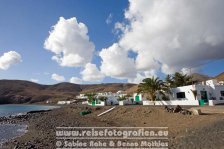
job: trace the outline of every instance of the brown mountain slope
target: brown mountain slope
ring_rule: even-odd
[[[192,74],[194,82],[195,81],[201,82],[204,81],[211,79],[216,79],[218,81],[224,81],[224,72],[222,73],[221,73],[218,75],[214,77],[210,77],[210,76],[197,73]]]
[[[127,95],[128,94],[132,94],[137,92],[138,86],[136,83],[135,85],[126,90]]]
[[[54,101],[52,102],[56,102],[59,100],[75,99],[73,98],[80,93],[95,92],[108,92],[106,91],[116,92],[119,90],[127,90],[132,87],[136,85],[132,84],[122,83],[98,84],[88,85],[82,85],[67,83],[61,83],[54,85],[42,85],[34,83],[28,81],[14,80],[0,80],[0,104],[7,103],[30,103],[43,102],[47,100]]]
[[[194,73],[192,74],[193,80],[194,81],[200,82],[208,80],[212,77],[209,77],[209,76],[197,73]]]
[[[124,83],[107,83],[105,84],[97,84],[85,85],[81,85],[82,91],[81,91],[82,93],[95,92],[116,92],[120,90],[125,91],[134,86],[135,86],[134,84]]]
[[[219,81],[224,81],[224,72],[220,74],[215,77],[215,79],[217,79]]]

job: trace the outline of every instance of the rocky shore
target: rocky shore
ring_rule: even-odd
[[[20,123],[27,122],[27,120],[33,115],[28,113],[26,114],[20,115],[10,116],[6,116],[0,117],[0,124],[16,124]]]
[[[32,112],[28,114],[5,118],[0,118],[0,123],[24,123],[28,125],[28,132],[22,136],[8,142],[1,146],[6,149],[51,149],[56,148],[55,144],[56,142],[56,127],[119,127],[169,127],[169,148],[192,148],[207,148],[209,142],[209,148],[221,149],[224,145],[216,142],[220,141],[212,139],[214,142],[208,141],[212,138],[216,138],[223,137],[223,133],[217,133],[222,130],[222,126],[224,121],[224,114],[204,114],[199,116],[191,115],[184,115],[180,113],[170,113],[163,109],[165,107],[139,106],[129,106],[117,107],[112,111],[100,117],[96,116],[100,113],[112,107],[107,106],[105,107],[94,107],[79,105],[70,105],[49,111]],[[92,113],[82,116],[80,112],[91,108]],[[207,136],[206,131],[211,130],[208,128],[213,128],[210,136]],[[186,143],[190,143],[189,147]],[[198,139],[203,137],[203,140]]]
[[[17,125],[27,125],[29,131],[32,131],[29,127],[31,123],[30,124],[30,120],[33,120],[39,117],[40,117],[50,111],[52,110],[40,110],[38,111],[31,111],[24,114],[14,115],[0,117],[0,125],[14,124]],[[35,145],[34,145],[36,142],[27,141],[27,142],[21,144],[17,141],[17,137],[16,139],[13,139],[6,143],[1,146],[0,148],[4,148],[8,149],[15,148],[13,149],[22,148],[35,148]]]

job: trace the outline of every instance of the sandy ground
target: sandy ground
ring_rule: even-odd
[[[215,106],[210,106],[196,107],[192,107],[195,109],[200,109],[203,113],[212,114],[224,114],[224,105],[219,105]]]
[[[80,105],[70,105],[62,108],[47,112],[33,114],[26,121],[29,125],[28,132],[24,135],[4,145],[5,148],[20,148],[22,149],[27,148],[48,149],[55,148],[56,137],[55,135],[56,127],[88,127],[101,127],[99,126],[109,127],[169,127],[169,148],[180,149],[196,149],[200,148],[207,149],[224,149],[224,107],[220,106],[216,109],[216,107],[203,107],[201,111],[205,113],[199,116],[191,115],[183,115],[179,113],[169,113],[164,110],[164,107],[142,106],[118,106],[111,112],[97,118],[98,114],[110,108],[109,106],[99,108]],[[94,111],[90,114],[84,116],[80,116],[80,112],[88,108],[90,108]],[[218,109],[218,113],[214,111]]]

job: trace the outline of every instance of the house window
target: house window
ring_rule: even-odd
[[[176,94],[177,98],[185,98],[185,92],[179,92],[177,93]]]
[[[222,97],[223,95],[224,97],[224,91],[220,91]]]

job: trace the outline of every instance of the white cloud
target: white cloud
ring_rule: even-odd
[[[60,17],[60,18],[56,25],[54,25],[52,30],[50,33],[49,37],[45,40],[44,47],[44,48],[49,50],[55,54],[52,58],[52,60],[54,60],[62,66],[71,67],[83,66],[87,63],[91,61],[92,57],[95,47],[93,43],[89,40],[88,32],[88,28],[82,22],[78,22],[76,18],[75,17],[68,19],[67,20],[62,17]]]
[[[162,64],[161,69],[161,71],[165,74],[173,74],[179,70],[174,67],[169,66],[166,64]]]
[[[136,77],[134,78],[129,78],[128,81],[130,83],[138,84],[141,83],[144,78],[147,78],[145,76],[139,73],[138,73]]]
[[[170,1],[160,0],[129,0],[130,4],[126,10],[124,15],[126,20],[122,22],[117,22],[114,27],[115,33],[119,33],[118,41],[107,48],[103,48],[99,53],[101,60],[100,71],[96,65],[90,63],[95,49],[94,45],[89,39],[87,27],[82,23],[78,23],[76,18],[64,19],[62,16],[53,28],[45,42],[45,48],[56,54],[51,58],[56,61],[62,66],[75,67],[80,66],[86,68],[80,73],[82,76],[82,80],[78,78],[74,77],[73,82],[84,81],[102,81],[105,76],[121,79],[127,79],[128,82],[139,83],[143,78],[152,76],[161,73],[168,74],[180,71],[187,73],[187,69],[191,68],[195,71],[197,67],[206,62],[212,60],[224,59],[223,51],[224,43],[224,19],[223,15],[224,1],[220,0],[208,0],[198,1],[174,0]],[[105,22],[111,23],[112,15],[110,14]],[[132,57],[128,56],[130,51],[136,53],[136,57]]]
[[[70,83],[78,84],[82,84],[82,79],[81,79],[77,77],[71,77],[70,79]]]
[[[35,83],[38,83],[40,81],[37,79],[30,78],[32,79],[29,80]]]
[[[128,57],[128,52],[122,49],[119,45],[120,44],[115,43],[110,47],[106,49],[102,49],[102,50],[99,54],[102,59],[101,71],[103,73],[107,76],[108,76],[120,79],[124,79],[137,76],[136,75],[136,72],[135,67],[134,60]]]
[[[121,32],[122,33],[123,32],[124,33],[127,29],[126,24],[125,23],[117,22],[116,22],[114,26],[113,33],[115,34],[119,34]],[[119,35],[119,37],[120,37],[120,36]]]
[[[10,66],[18,63],[22,61],[21,55],[15,51],[10,51],[5,53],[1,56],[0,57],[0,69],[5,70],[7,70]]]
[[[150,78],[154,76],[155,77],[157,77],[157,73],[155,69],[151,69],[150,71],[144,71],[144,75],[147,77],[151,77]]]
[[[182,68],[181,71],[184,75],[185,74],[191,75],[193,73],[199,72],[200,70],[201,69],[197,67],[195,68]]]
[[[224,46],[224,16],[223,18],[224,1],[220,0],[209,0],[197,1],[175,0],[169,1],[159,0],[129,0],[130,4],[128,9],[125,12],[125,17],[129,23],[124,26],[124,22],[116,25],[115,28],[119,28],[122,32],[121,37],[118,42],[121,48],[128,51],[132,50],[137,53],[135,64],[138,73],[149,70],[154,69],[158,71],[161,71],[166,74],[175,72],[176,71],[180,71],[184,68],[190,68],[200,64],[206,61],[222,59],[224,58],[223,50]],[[108,61],[107,59],[103,59],[103,63],[111,63],[106,66],[112,66],[113,70],[121,70],[119,65],[115,65],[113,61]],[[111,75],[109,71],[107,75]],[[121,76],[128,76],[128,74]],[[136,76],[140,78],[140,75]]]
[[[126,30],[126,25],[125,24],[120,22],[116,22],[114,28],[115,30],[119,30],[123,32],[127,31]]]
[[[141,73],[137,73],[137,76],[134,78],[129,78],[128,81],[129,83],[133,83],[137,84],[141,83],[143,79],[148,78],[150,78],[154,76],[155,77],[157,77],[156,72],[156,71],[152,69],[153,70],[147,71],[145,71]]]
[[[114,14],[110,13],[106,20],[106,23],[109,24],[112,22],[113,15]]]
[[[99,71],[95,64],[88,63],[87,65],[86,63],[85,69],[81,72],[82,78],[84,81],[95,82],[99,82],[103,80],[105,76]]]
[[[54,73],[54,74],[51,75],[51,79],[57,81],[57,82],[61,82],[65,81],[65,77]]]

